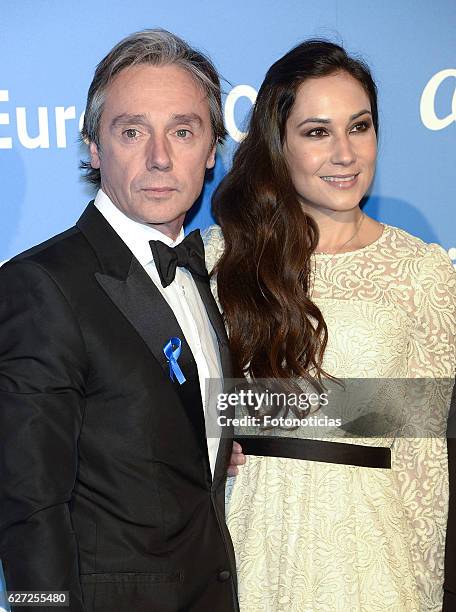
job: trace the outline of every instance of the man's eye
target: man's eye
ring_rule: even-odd
[[[124,133],[128,139],[133,139],[137,137],[138,135],[138,130],[137,130],[133,128],[126,129]]]
[[[190,135],[190,131],[187,129],[182,129],[178,129],[176,132],[176,135],[180,138],[186,138]]]

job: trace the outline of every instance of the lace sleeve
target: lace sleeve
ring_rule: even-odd
[[[424,256],[416,262],[414,281],[414,319],[408,346],[408,378],[418,379],[416,386],[409,383],[410,393],[406,407],[409,414],[410,431],[404,431],[404,436],[395,440],[393,447],[393,464],[410,536],[410,545],[421,602],[422,610],[438,612],[434,602],[442,600],[445,536],[448,500],[448,474],[445,426],[451,395],[455,364],[456,317],[455,313],[456,293],[456,274],[445,252],[437,245],[429,245]]]
[[[202,234],[205,250],[206,266],[210,274],[214,267],[222,255],[224,248],[224,241],[221,229],[218,225],[212,225]],[[216,276],[211,276],[211,289],[220,311],[222,310],[218,299]]]
[[[206,266],[210,274],[223,252],[224,248],[224,241],[221,229],[218,225],[213,225],[203,232],[202,236],[205,248]]]
[[[446,377],[454,375],[456,350],[455,346],[456,332],[456,273],[446,253],[439,245],[430,244],[426,255],[422,258],[415,284],[415,295],[416,315],[413,334],[409,345],[408,360],[410,377]]]

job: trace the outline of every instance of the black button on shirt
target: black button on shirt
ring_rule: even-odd
[[[224,582],[228,580],[231,576],[231,575],[230,571],[226,570],[223,570],[219,572],[218,578],[220,582]]]

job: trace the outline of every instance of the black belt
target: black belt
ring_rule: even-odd
[[[256,436],[242,436],[234,438],[242,447],[243,453],[247,455],[278,457],[358,466],[365,467],[391,469],[391,448],[383,447],[367,446],[344,443],[295,438]]]

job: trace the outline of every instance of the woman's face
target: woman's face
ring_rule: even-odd
[[[346,72],[340,72],[329,76],[309,79],[299,86],[295,102],[286,124],[285,137],[283,149],[293,183],[305,209],[311,212],[347,211],[356,207],[369,188],[374,175],[377,150],[377,142],[372,120],[369,97],[359,82]]]

